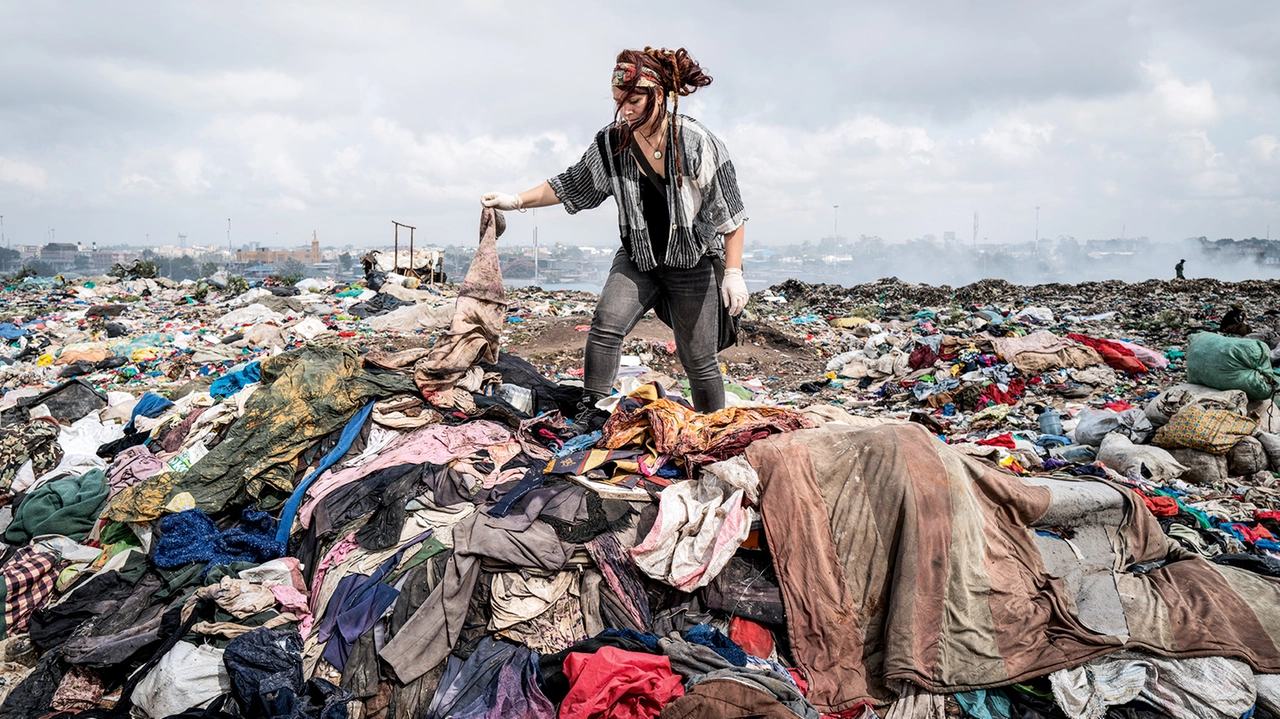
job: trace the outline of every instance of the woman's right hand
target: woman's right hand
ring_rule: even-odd
[[[488,208],[495,208],[504,211],[516,211],[522,209],[524,206],[519,194],[513,195],[495,192],[490,192],[482,195],[482,206]]]

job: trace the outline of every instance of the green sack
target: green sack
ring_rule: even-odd
[[[1191,336],[1186,347],[1187,381],[1220,390],[1242,390],[1251,401],[1270,399],[1280,388],[1280,380],[1271,368],[1269,347],[1259,340],[1229,337],[1202,331]]]

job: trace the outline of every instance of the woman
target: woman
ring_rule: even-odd
[[[734,318],[743,310],[749,296],[741,271],[745,215],[732,163],[724,145],[696,120],[677,114],[678,100],[713,81],[684,50],[647,49],[621,51],[612,74],[615,120],[599,132],[578,163],[539,186],[516,195],[487,193],[482,205],[509,211],[563,204],[570,214],[599,206],[610,195],[617,201],[622,246],[617,253],[596,308],[585,348],[583,412],[611,392],[618,370],[623,340],[646,312],[657,307],[670,319],[681,364],[689,379],[694,407],[698,412],[711,412],[724,407],[724,387],[717,359],[720,337],[721,301]],[[717,265],[723,267],[723,281],[717,282]]]

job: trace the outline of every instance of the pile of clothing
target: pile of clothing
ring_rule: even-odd
[[[1141,475],[1018,474],[940,441],[917,423],[864,423],[834,408],[735,406],[704,416],[662,382],[634,382],[602,404],[612,415],[596,432],[569,419],[582,388],[550,381],[524,359],[498,350],[505,308],[496,251],[501,215],[486,209],[473,263],[457,293],[448,329],[431,347],[394,352],[313,343],[262,358],[202,389],[136,396],[71,383],[13,405],[0,424],[4,601],[0,656],[0,716],[353,718],[486,717],[855,717],[962,714],[984,719],[1040,716],[1098,719],[1112,712],[1234,717],[1280,709],[1280,580],[1242,561],[1209,561],[1165,534]]]

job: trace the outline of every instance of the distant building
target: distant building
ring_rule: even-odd
[[[51,243],[45,245],[40,252],[40,260],[59,270],[63,270],[73,267],[80,250],[79,245],[72,243]]]
[[[137,258],[137,253],[120,251],[95,250],[90,253],[91,267],[97,271],[107,271],[115,264],[127,265]]]
[[[280,263],[290,260],[296,260],[305,264],[310,265],[322,262],[323,257],[317,237],[314,232],[310,250],[236,250],[236,259],[237,263],[258,263],[271,265]]]

